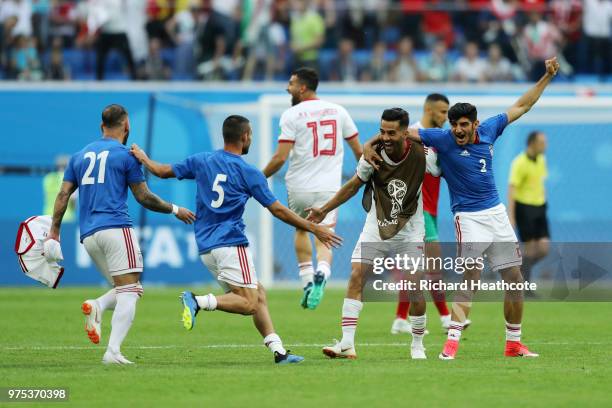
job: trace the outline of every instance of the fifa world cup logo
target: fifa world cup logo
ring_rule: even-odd
[[[402,181],[398,179],[392,179],[388,184],[387,190],[392,200],[392,209],[390,214],[391,218],[397,218],[398,213],[402,210],[402,201],[407,192],[407,188],[406,184]]]

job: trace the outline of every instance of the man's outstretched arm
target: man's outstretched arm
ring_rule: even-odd
[[[287,142],[281,142],[278,146],[277,150],[273,156],[270,161],[262,171],[267,178],[273,175],[283,166],[287,159],[291,150],[293,147],[293,143]]]
[[[291,210],[283,205],[277,200],[267,207],[271,214],[282,221],[297,228],[313,233],[327,248],[338,247],[342,244],[342,238],[337,235],[331,230],[324,226],[316,224],[308,220],[302,218]]]
[[[129,184],[129,186],[137,202],[149,210],[162,213],[173,213],[175,217],[187,224],[192,224],[195,220],[195,214],[186,208],[180,207],[165,201],[149,190],[149,189],[145,181]]]
[[[144,151],[136,144],[132,144],[130,151],[130,153],[154,175],[160,178],[172,178],[176,177],[172,168],[171,164],[164,164],[156,162],[150,159]]]
[[[538,101],[544,90],[548,85],[557,73],[559,69],[559,64],[557,61],[556,57],[545,61],[546,71],[545,73],[536,84],[518,99],[516,103],[507,110],[508,124],[516,120],[529,111],[534,104]]]
[[[319,223],[324,220],[327,214],[347,201],[356,194],[364,183],[359,177],[355,174],[348,182],[344,184],[338,192],[325,204],[320,208],[307,208],[306,211],[309,211],[308,220]]]

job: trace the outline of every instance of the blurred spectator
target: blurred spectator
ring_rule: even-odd
[[[562,41],[563,55],[575,71],[578,67],[578,52],[581,35],[582,25],[582,2],[579,0],[553,0],[551,3],[553,24],[559,29],[562,35]]]
[[[352,1],[350,0],[314,0],[315,8],[323,18],[325,29],[321,48],[332,49],[338,49],[338,38],[350,37],[352,36],[343,34],[342,23],[341,17],[346,13],[347,9],[346,1]]]
[[[228,21],[226,17],[214,11],[210,8],[204,8],[199,16],[196,28],[196,42],[195,51],[197,67],[197,71],[200,78],[207,80],[216,80],[227,79],[228,73],[232,71],[233,66],[232,60],[226,56],[232,49],[232,45],[229,40],[226,29],[224,25]]]
[[[12,36],[21,36],[30,37],[32,34],[32,9],[30,0],[3,0],[0,4],[0,21],[3,21],[11,17],[16,17],[16,21],[12,30]]]
[[[423,30],[426,48],[431,48],[436,41],[443,40],[448,48],[454,44],[454,35],[452,19],[449,11],[444,9],[444,4],[439,0],[429,0],[427,4],[426,10],[423,15]]]
[[[491,44],[488,51],[488,55],[484,72],[484,78],[488,81],[495,82],[510,81],[514,79],[512,65],[508,59],[503,56],[499,45],[495,44]]]
[[[495,19],[490,19],[485,24],[485,30],[482,37],[483,45],[487,48],[493,44],[499,45],[502,51],[502,54],[512,62],[517,62],[517,56],[512,45],[511,39],[502,26],[502,21]]]
[[[386,45],[383,41],[379,41],[374,46],[372,54],[369,59],[369,64],[361,71],[360,80],[365,82],[376,81],[386,81],[388,77],[388,68],[385,56],[387,50]]]
[[[610,74],[612,67],[612,45],[611,41],[612,1],[608,0],[585,0],[584,4],[583,25],[588,52],[588,65],[587,69],[591,72],[603,74]]]
[[[172,40],[166,28],[167,21],[175,14],[174,1],[172,0],[147,0],[147,4],[146,8],[147,12],[147,21],[145,27],[148,38],[157,38],[161,40],[163,44],[170,46],[172,45]]]
[[[422,20],[427,4],[427,0],[400,0],[401,14],[399,25],[403,37],[407,36],[413,39],[416,48],[420,49],[423,47],[422,26]]]
[[[46,69],[45,78],[48,80],[70,80],[70,71],[64,64],[62,44],[62,41],[60,37],[53,38],[49,59],[49,63]]]
[[[148,55],[148,38],[146,30],[146,26],[147,14],[146,10],[147,4],[147,0],[127,0],[125,4],[126,19],[129,23],[126,32],[132,57],[136,64],[143,64]]]
[[[77,21],[78,12],[75,2],[67,0],[59,0],[54,2],[50,12],[50,36],[53,38],[61,38],[63,42],[63,47],[74,47],[76,36],[78,30]]]
[[[194,45],[196,24],[199,14],[202,9],[202,0],[190,0],[188,7],[172,16],[166,23],[166,30],[172,41],[175,45],[175,59],[174,70],[176,74],[181,80],[194,75]]]
[[[438,82],[443,82],[448,81],[451,71],[451,65],[447,56],[447,48],[444,40],[439,40],[434,46],[430,54],[424,62],[422,70],[424,77],[427,81]]]
[[[479,56],[479,52],[478,45],[474,42],[468,42],[465,46],[464,51],[464,55],[457,61],[454,74],[454,79],[463,82],[484,82],[485,80],[486,63],[484,59]]]
[[[319,50],[324,40],[325,24],[323,18],[315,11],[311,9],[309,0],[295,0],[291,17],[290,26],[290,39],[291,49],[294,55],[294,67],[309,67],[318,70]]]
[[[27,81],[32,80],[41,80],[43,76],[42,74],[40,61],[37,54],[36,40],[32,37],[27,37],[23,35],[18,35],[15,39],[15,46],[13,50],[10,64],[11,70],[14,74],[14,78]]]
[[[354,42],[356,48],[366,48],[370,49],[379,37],[379,28],[383,23],[381,13],[390,6],[388,0],[338,0],[332,5],[338,8],[338,21],[340,28],[342,38],[351,38]]]
[[[470,42],[475,42],[480,43],[482,38],[483,31],[485,27],[481,18],[481,14],[486,10],[488,10],[491,2],[490,0],[458,0],[453,3],[457,5],[457,11],[455,11],[453,17],[454,25],[463,35],[465,41]]]
[[[148,55],[144,64],[144,72],[142,77],[148,80],[169,80],[172,75],[171,67],[169,61],[163,58],[161,51],[162,43],[159,38],[151,38],[149,41],[149,46]]]
[[[17,17],[13,15],[3,14],[3,8],[0,8],[0,68],[4,69],[8,69],[8,63],[10,56],[10,48],[14,41],[13,36],[13,30],[17,22]],[[0,7],[3,5],[0,3]]]
[[[397,54],[397,58],[392,64],[389,74],[389,80],[395,82],[412,83],[417,82],[420,78],[419,69],[413,54],[413,40],[409,37],[403,37],[398,44]]]
[[[529,76],[531,80],[538,80],[545,71],[544,61],[559,54],[559,46],[561,39],[559,31],[550,23],[542,19],[541,13],[535,11],[529,12],[529,23],[524,27],[521,40],[523,46],[526,50],[531,68]]]
[[[43,52],[48,43],[49,35],[49,20],[51,8],[51,0],[32,0],[32,24],[33,34],[37,41],[39,54]]]
[[[136,69],[133,57],[131,52],[127,35],[128,21],[127,17],[128,8],[125,0],[90,0],[91,6],[89,10],[88,23],[90,36],[99,31],[95,41],[96,57],[96,79],[100,80],[104,79],[106,58],[110,50],[115,49],[121,53],[126,61],[131,79],[136,79]]]
[[[340,40],[338,48],[338,56],[330,65],[329,79],[332,81],[355,82],[358,78],[359,73],[358,72],[359,67],[353,57],[354,47],[354,43],[352,39],[348,38],[344,38]]]

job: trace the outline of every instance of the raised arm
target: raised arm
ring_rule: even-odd
[[[305,210],[310,212],[307,219],[318,223],[325,219],[327,214],[347,201],[356,194],[364,183],[359,177],[355,174],[348,182],[344,184],[338,192],[325,204],[320,208],[308,208]]]
[[[55,201],[51,227],[49,233],[48,239],[53,239],[59,242],[59,236],[62,219],[68,207],[71,196],[77,188],[77,184],[64,180]]]
[[[172,213],[180,220],[187,224],[192,224],[195,219],[195,215],[189,210],[175,205],[165,201],[149,190],[149,189],[145,181],[141,182],[129,184],[131,190],[138,203],[149,210],[162,213]]]
[[[264,175],[267,178],[273,175],[283,166],[287,159],[291,150],[293,147],[293,143],[289,142],[280,142],[278,146],[277,150],[273,156],[270,161],[263,170]]]
[[[155,176],[163,179],[176,177],[173,170],[171,165],[159,163],[154,161],[150,159],[144,151],[136,144],[132,144],[130,151],[131,154],[135,157]]]
[[[299,216],[288,208],[283,205],[278,200],[266,208],[277,218],[284,222],[297,228],[311,232],[328,248],[341,246],[342,239],[329,229],[323,226],[304,219]]]
[[[545,61],[546,71],[545,73],[536,84],[525,93],[507,110],[508,124],[513,122],[529,111],[533,105],[537,102],[545,89],[559,70],[559,64],[557,61],[556,57]]]

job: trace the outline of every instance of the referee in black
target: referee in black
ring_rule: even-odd
[[[544,182],[547,176],[547,166],[544,154],[546,149],[547,143],[545,134],[540,131],[532,131],[527,137],[527,148],[513,160],[510,173],[508,197],[508,210],[510,221],[517,231],[520,239],[524,244],[524,249],[522,271],[525,280],[530,280],[531,270],[535,263],[546,256],[549,250],[549,232],[547,216],[547,203]],[[535,294],[527,292],[527,296]]]

